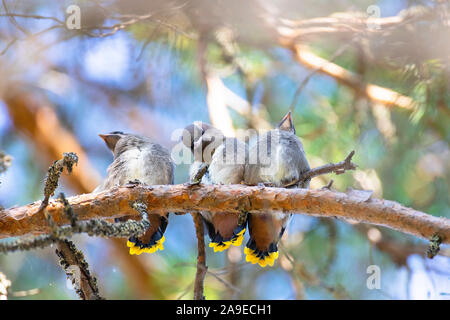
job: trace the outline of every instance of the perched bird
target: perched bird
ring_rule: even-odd
[[[106,177],[102,184],[97,187],[93,192],[98,192],[110,189],[115,186],[120,186],[137,180],[142,183],[149,185],[161,185],[174,183],[174,165],[171,159],[169,151],[160,145],[143,136],[125,133],[117,131],[107,134],[101,134],[100,136],[114,155],[114,161],[108,168]],[[168,224],[168,213],[164,215],[154,214],[149,214],[150,227],[141,237],[130,237],[127,243],[131,255],[136,254],[138,255],[144,252],[150,253],[164,249],[163,244],[165,240],[164,233]],[[117,221],[125,221],[132,217],[124,217],[115,220]]]
[[[206,165],[207,169],[201,180],[203,184],[238,184],[243,181],[244,169],[247,153],[247,149],[246,144],[234,138],[230,138],[224,137],[221,131],[207,124],[202,123],[200,124],[191,124],[184,129],[183,136],[183,142],[194,154],[194,161],[190,168],[190,179],[192,183],[199,170]],[[201,214],[211,240],[209,247],[213,248],[214,252],[227,250],[231,245],[238,246],[242,244],[244,234],[246,229],[247,214],[237,215],[234,213],[219,213],[201,212]]]
[[[276,187],[296,186],[300,175],[310,169],[301,141],[296,135],[295,129],[293,123],[290,111],[282,120],[276,128],[258,137],[257,142],[249,149],[249,163],[246,165],[244,177],[245,184],[252,185],[265,184]],[[283,213],[272,212],[265,214],[249,214],[248,221],[250,238],[244,250],[246,257],[246,261],[254,264],[258,263],[262,267],[268,266],[273,266],[274,261],[278,258],[278,243],[284,232],[288,222],[291,216]],[[304,188],[309,188],[309,181],[299,183],[299,187]]]

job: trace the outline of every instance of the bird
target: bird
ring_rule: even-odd
[[[262,184],[277,187],[296,187],[301,174],[311,170],[305,154],[302,143],[296,134],[291,112],[288,112],[283,118],[276,128],[258,136],[255,144],[249,148],[249,159],[244,171],[244,183],[248,185],[257,185]],[[278,244],[286,228],[291,215],[280,212],[270,212],[261,214],[248,214],[249,239],[244,250],[246,261],[263,267],[272,266],[279,255]],[[309,188],[309,181],[301,181],[297,187]]]
[[[199,170],[206,165],[207,169],[200,182],[204,184],[239,184],[243,182],[246,157],[248,152],[246,143],[234,138],[225,137],[220,130],[206,123],[195,123],[186,127],[183,132],[183,143],[191,150],[194,155],[194,161],[190,167],[190,181],[193,182]],[[213,248],[214,252],[221,252],[227,249],[231,246],[241,246],[246,229],[247,217],[246,213],[239,215],[235,213],[222,213],[200,212],[211,241],[209,247]]]
[[[114,158],[112,164],[108,167],[106,177],[103,181],[93,192],[100,192],[115,187],[137,182],[149,185],[165,185],[174,183],[174,175],[175,165],[172,160],[169,151],[159,144],[152,142],[149,138],[135,134],[124,133],[120,131],[113,132],[99,135],[104,141],[113,154]],[[168,224],[168,213],[162,215],[156,214],[148,214],[150,226],[146,232],[140,237],[130,237],[127,242],[130,255],[139,255],[144,252],[149,253],[153,253],[159,250],[164,250],[163,244],[165,240],[164,234]],[[117,222],[125,221],[133,217],[124,217],[116,219]]]

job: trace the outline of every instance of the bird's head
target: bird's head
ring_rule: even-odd
[[[217,147],[222,144],[225,137],[222,132],[218,129],[208,124],[200,122],[196,122],[191,124],[184,128],[181,139],[183,143],[186,147],[190,149],[193,154],[196,161],[205,162],[209,163],[214,152]]]
[[[99,134],[99,135],[104,141],[109,149],[114,153],[115,153],[115,149],[118,142],[118,141],[127,136],[128,135],[120,131],[116,131],[106,134]]]

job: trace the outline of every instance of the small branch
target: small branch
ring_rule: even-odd
[[[46,16],[29,14],[15,13],[9,12],[7,13],[0,13],[0,17],[4,17],[2,16],[9,17],[13,17],[26,18],[42,20],[52,20],[59,24],[63,26],[65,25],[65,23],[57,18],[52,16]]]
[[[5,253],[19,251],[25,251],[35,249],[48,247],[58,241],[56,237],[49,235],[40,235],[30,239],[21,239],[9,242],[10,243],[0,243],[0,253]]]
[[[5,0],[2,0],[2,3],[4,8],[7,15],[9,15],[9,18],[12,24],[26,35],[29,36],[30,34],[27,30],[19,25],[14,16],[15,15],[10,15],[9,12],[7,5]]]
[[[198,169],[194,176],[192,178],[190,182],[190,184],[195,185],[200,183],[203,177],[206,173],[208,171],[209,165],[205,163],[201,163],[201,164]]]
[[[426,253],[428,258],[432,259],[437,255],[440,250],[441,238],[437,235],[433,235],[430,240],[430,243]]]
[[[332,178],[327,185],[321,188],[324,189],[331,190],[332,184],[333,186],[334,181]]]
[[[61,238],[60,228],[57,227],[52,218],[48,213],[46,209],[48,205],[49,199],[54,193],[58,185],[61,174],[65,167],[70,175],[74,165],[78,163],[78,156],[74,153],[64,153],[63,159],[56,161],[49,169],[45,184],[44,193],[45,197],[41,204],[40,211],[42,211],[51,228],[50,240],[57,242],[57,248],[55,252],[60,259],[59,263],[64,270],[69,280],[71,280],[75,290],[82,300],[97,300],[102,298],[99,295],[96,278],[91,276],[87,263],[82,252],[78,250],[73,242]],[[61,193],[60,198],[64,205],[64,211],[70,220],[72,228],[77,226],[77,219],[65,197]]]
[[[49,168],[45,183],[44,194],[44,199],[41,206],[43,211],[47,207],[50,197],[53,196],[55,191],[58,186],[58,182],[61,175],[65,167],[70,175],[71,171],[72,173],[73,166],[78,163],[78,156],[74,153],[64,153],[63,158],[54,162],[54,164]]]
[[[194,300],[205,300],[204,293],[204,282],[205,276],[208,270],[206,263],[205,245],[204,238],[204,231],[203,222],[199,213],[191,213],[193,218],[195,226],[198,245],[197,270],[194,285]]]
[[[295,185],[300,184],[317,176],[335,172],[334,173],[338,175],[345,173],[346,170],[356,170],[357,165],[350,161],[356,152],[352,150],[349,155],[342,161],[338,163],[331,163],[318,167],[312,169],[302,174],[299,179],[295,180],[284,186],[287,187]],[[331,188],[332,180],[329,185],[325,188],[327,189]]]
[[[65,271],[68,278],[71,280],[75,290],[82,300],[97,300],[102,299],[99,294],[97,283],[97,279],[90,274],[89,270],[89,266],[84,257],[83,253],[77,249],[71,241],[65,240],[60,240],[57,245],[56,253],[60,259],[59,263]]]

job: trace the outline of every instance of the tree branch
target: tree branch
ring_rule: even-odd
[[[338,175],[345,173],[346,170],[356,170],[357,165],[350,161],[356,152],[352,150],[349,155],[343,161],[336,163],[331,163],[311,169],[301,174],[299,178],[289,182],[282,187],[287,188],[296,185],[300,186],[303,183],[317,176],[329,173],[334,173]],[[332,179],[331,182],[323,188],[330,189],[333,183]],[[262,184],[269,187],[273,185],[271,183],[264,183]]]
[[[102,299],[99,294],[96,278],[91,275],[89,271],[89,266],[84,257],[83,253],[76,248],[72,241],[65,240],[58,240],[56,253],[60,259],[59,263],[66,273],[67,277],[71,280],[78,295],[84,300],[98,300]]]
[[[339,82],[356,90],[372,101],[378,102],[390,106],[395,106],[412,111],[415,103],[413,99],[407,96],[402,95],[396,91],[373,84],[367,83],[358,75],[338,65],[320,57],[311,52],[307,46],[295,44],[291,48],[294,52],[296,60],[309,68],[318,69],[318,72],[331,76]]]
[[[442,243],[450,243],[450,219],[433,216],[405,207],[394,201],[372,198],[370,191],[350,190],[346,193],[334,192],[324,189],[319,190],[255,187],[236,185],[220,185],[198,186],[178,185],[144,186],[129,185],[112,189],[101,193],[80,195],[68,199],[79,220],[85,220],[99,218],[114,218],[128,215],[137,216],[137,212],[130,207],[130,203],[141,201],[146,204],[148,213],[183,212],[197,212],[201,211],[218,212],[226,212],[240,214],[244,211],[256,214],[271,211],[280,211],[286,213],[300,213],[323,217],[333,217],[384,226],[405,233],[428,239],[435,235],[439,236]],[[31,233],[48,233],[50,229],[43,214],[39,213],[40,201],[26,206],[0,211],[0,238],[25,235]],[[51,214],[56,224],[61,225],[70,223],[64,212],[64,205],[59,201],[50,201],[47,211]]]
[[[300,20],[279,19],[281,23],[277,26],[277,30],[281,36],[285,37],[284,41],[293,41],[300,40],[303,42],[321,37],[328,36],[343,38],[350,38],[356,35],[367,35],[374,34],[378,35],[386,33],[400,27],[419,21],[421,22],[435,20],[438,9],[416,6],[403,11],[396,16],[376,18],[372,17],[367,17],[367,14],[363,12],[354,12],[335,14],[328,17],[322,17]]]
[[[47,211],[40,208],[38,214],[41,210],[50,227],[50,234],[46,235],[40,235],[31,239],[20,239],[7,243],[0,243],[0,252],[5,253],[17,251],[21,251],[39,248],[44,248],[62,239],[68,238],[77,233],[86,233],[90,236],[98,236],[108,238],[128,238],[132,236],[141,236],[148,228],[150,223],[146,211],[146,206],[139,202],[133,203],[132,208],[139,212],[142,218],[140,221],[130,220],[123,222],[111,223],[104,220],[94,219],[86,221],[80,222],[74,213],[72,208],[62,193],[60,197],[64,206],[64,212],[70,223],[70,226],[65,226],[58,228],[55,224],[51,215],[46,214]]]
[[[194,300],[205,300],[204,293],[204,279],[206,275],[208,269],[206,265],[206,259],[204,237],[204,231],[203,222],[199,213],[191,213],[193,218],[195,226],[198,245],[197,270],[194,285]]]

